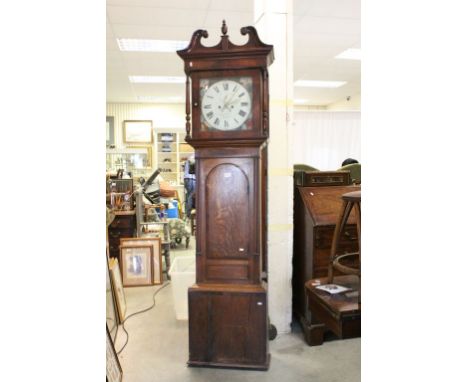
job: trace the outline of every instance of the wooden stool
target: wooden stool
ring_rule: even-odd
[[[360,254],[361,218],[361,210],[360,206],[361,198],[361,191],[354,191],[342,195],[343,203],[335,229],[332,244],[328,269],[328,283],[332,283],[334,275],[334,268],[344,274],[348,274],[360,276],[360,265],[361,261]],[[347,253],[340,255],[337,254],[338,245],[344,228],[348,220],[353,207],[355,208],[359,251],[352,253]],[[342,261],[351,256],[358,256],[358,266],[356,267],[343,264]]]

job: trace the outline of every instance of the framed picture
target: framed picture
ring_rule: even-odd
[[[114,139],[114,117],[110,116],[106,116],[106,145],[107,147],[112,146],[115,144]]]
[[[152,245],[153,251],[152,262],[153,280],[153,284],[158,285],[163,283],[162,259],[161,244],[161,238],[157,237],[143,237],[139,238],[120,238],[120,246],[123,247],[139,245]]]
[[[119,319],[118,312],[115,299],[114,290],[111,280],[109,265],[107,258],[106,259],[107,266],[106,269],[106,323],[112,339],[115,340],[116,335],[119,323]]]
[[[121,274],[118,261],[115,257],[109,260],[109,265],[111,276],[111,280],[113,288],[114,296],[115,300],[120,323],[123,323],[126,313],[126,302],[122,280]]]
[[[142,153],[138,152],[133,153],[131,158],[133,167],[136,168],[153,168],[152,153],[152,147],[150,146],[135,146],[131,145],[133,146],[127,146],[127,149],[131,150],[132,149],[138,149],[138,151],[142,150],[142,149],[146,151],[146,153],[140,152]]]
[[[152,285],[153,278],[152,271],[153,244],[148,244],[146,245],[136,245],[120,247],[120,261],[123,284],[124,287],[131,286],[141,286]]]
[[[140,121],[134,120],[127,120],[123,122],[123,137],[124,143],[129,144],[153,144],[152,120],[144,120]]]
[[[123,374],[121,366],[116,352],[107,326],[106,327],[106,382],[121,382],[122,380]]]

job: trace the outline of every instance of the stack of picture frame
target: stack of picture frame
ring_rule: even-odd
[[[161,240],[159,237],[145,237],[141,238],[120,238],[120,265],[123,287],[159,285],[163,283]]]
[[[123,377],[122,369],[114,346],[115,336],[119,324],[124,323],[126,315],[126,303],[124,287],[135,286],[158,285],[163,283],[161,240],[159,237],[147,237],[143,238],[122,238],[120,242],[120,261],[115,258],[110,258],[109,253],[109,247],[106,243],[107,260],[106,293],[106,382],[121,382]]]
[[[108,247],[106,260],[107,264],[106,275],[106,382],[121,382],[123,377],[123,372],[114,345],[119,324],[122,323],[125,317],[125,311],[122,315],[122,306],[125,306],[125,298],[123,291],[118,264],[117,265],[109,258]],[[123,303],[119,300],[123,297]]]
[[[121,274],[118,260],[115,258],[111,258],[109,261],[109,270],[110,270],[112,286],[114,299],[117,312],[118,313],[119,323],[123,323],[126,313],[126,301],[123,286]]]
[[[106,336],[107,334],[106,341],[106,382],[121,382],[123,377],[123,373],[114,345],[108,328],[106,324]]]

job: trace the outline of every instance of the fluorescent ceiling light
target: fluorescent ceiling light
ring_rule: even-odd
[[[306,99],[294,99],[294,103],[297,104],[303,104],[308,102],[308,100]]]
[[[132,39],[120,38],[116,40],[121,51],[128,51],[151,52],[174,52],[181,49],[188,47],[188,41],[166,40],[139,39]]]
[[[184,83],[186,79],[184,78],[186,77],[172,76],[129,76],[129,78],[130,82],[135,83],[174,83],[172,84],[179,83]]]
[[[340,59],[360,60],[361,60],[361,49],[351,48],[350,48],[335,56],[335,58]]]
[[[293,84],[297,87],[306,87],[327,88],[337,88],[347,83],[344,81],[326,81],[304,80],[298,80]]]

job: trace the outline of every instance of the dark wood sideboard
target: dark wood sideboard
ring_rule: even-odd
[[[307,297],[305,291],[305,284],[308,280],[326,276],[331,247],[335,226],[342,203],[341,195],[348,192],[360,190],[360,186],[301,187],[296,186],[294,196],[294,235],[293,258],[293,310],[294,314],[301,324],[306,342],[311,345],[311,317],[308,307]],[[339,247],[339,252],[354,252],[358,250],[356,220],[353,212],[350,217]]]
[[[114,211],[115,218],[109,226],[108,229],[109,251],[110,257],[119,258],[119,254],[120,238],[130,238],[135,236],[136,226],[136,216],[135,209],[131,211]]]

